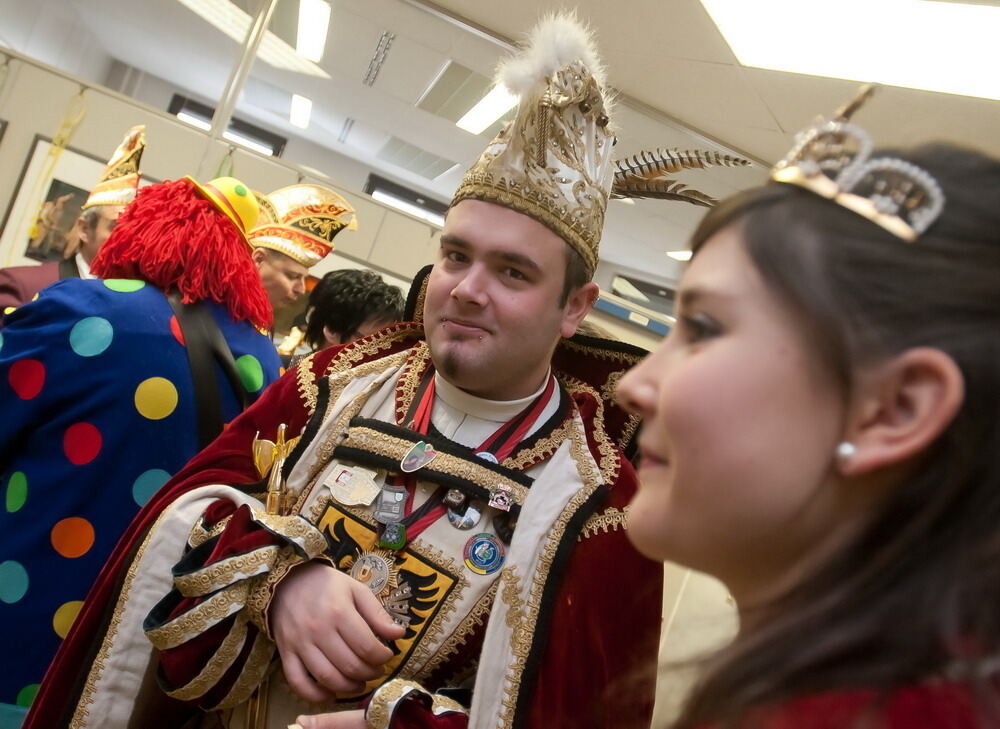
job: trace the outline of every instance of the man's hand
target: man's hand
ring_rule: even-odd
[[[351,710],[347,711],[298,717],[295,724],[290,726],[300,729],[367,729],[364,710]]]
[[[313,702],[329,701],[338,692],[344,693],[360,691],[366,682],[381,675],[383,666],[394,654],[382,641],[401,638],[406,629],[393,622],[378,600],[366,586],[327,564],[317,561],[294,569],[278,586],[270,611],[271,628],[282,662],[284,674],[291,688],[305,700]]]

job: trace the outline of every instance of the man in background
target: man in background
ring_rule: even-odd
[[[110,160],[99,181],[93,189],[73,227],[76,238],[63,259],[36,265],[19,266],[0,269],[0,313],[30,301],[38,291],[59,280],[70,278],[92,278],[90,264],[113,230],[120,214],[135,197],[140,176],[139,163],[146,144],[144,124],[130,129]],[[61,202],[57,200],[51,204],[50,218]]]
[[[306,291],[305,284],[309,269],[333,250],[333,239],[342,229],[357,230],[354,208],[341,196],[328,188],[312,184],[298,184],[279,189],[265,196],[257,193],[260,215],[256,228],[249,233],[250,243],[254,247],[253,258],[275,314],[296,302]]]

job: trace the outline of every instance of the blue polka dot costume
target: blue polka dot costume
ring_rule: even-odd
[[[80,609],[89,588],[130,520],[158,489],[198,451],[198,431],[192,378],[183,336],[164,293],[140,281],[66,279],[50,286],[34,301],[7,315],[0,333],[0,485],[4,499],[0,529],[0,704],[29,705],[52,657]],[[279,374],[279,359],[271,340],[247,322],[235,322],[221,304],[206,304],[232,350],[243,385],[254,400]],[[239,406],[228,380],[217,370],[226,422],[238,414]]]

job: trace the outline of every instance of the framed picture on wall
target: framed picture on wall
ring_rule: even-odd
[[[106,160],[71,147],[65,148],[59,156],[54,168],[49,171],[49,152],[52,148],[51,139],[36,134],[0,227],[0,266],[19,265],[33,260],[41,262],[60,259],[70,252],[75,242],[72,230],[92,187],[96,183],[107,164]],[[141,186],[155,182],[143,176]]]

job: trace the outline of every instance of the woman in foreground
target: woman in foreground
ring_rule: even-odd
[[[771,177],[778,181],[742,194],[710,212],[693,238],[694,256],[679,288],[677,325],[661,347],[621,381],[619,398],[642,417],[640,490],[630,509],[630,538],[644,554],[710,573],[725,582],[740,607],[741,630],[734,644],[710,661],[676,726],[784,729],[968,729],[1000,726],[1000,209],[1000,162],[962,148],[940,145],[868,154],[867,134],[847,121],[855,102],[830,122],[813,126]]]

